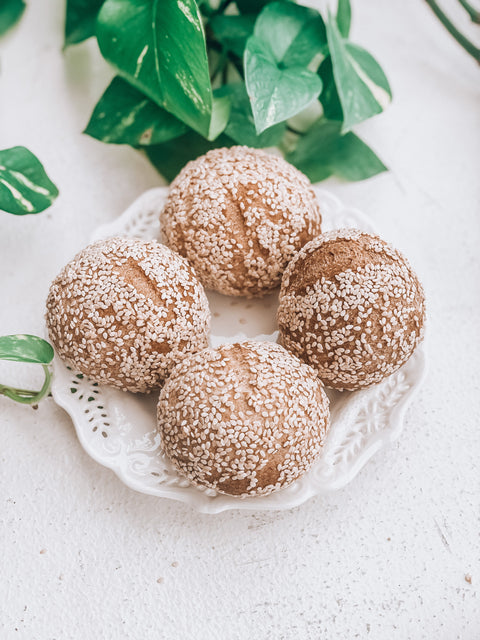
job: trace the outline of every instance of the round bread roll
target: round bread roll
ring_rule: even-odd
[[[162,231],[169,246],[186,258],[192,264],[205,287],[227,295],[254,297],[264,295],[279,285],[284,268],[297,251],[320,232],[321,216],[315,194],[307,178],[283,159],[249,147],[238,146],[213,150],[186,165],[171,185],[169,196],[161,216]]]
[[[208,343],[209,310],[206,296],[191,267],[184,259],[156,241],[146,241],[130,238],[111,238],[88,246],[66,265],[51,285],[47,301],[46,320],[50,338],[58,354],[68,365],[98,382],[135,392],[146,392],[161,385],[172,369],[185,354],[203,349]]]
[[[238,496],[265,495],[287,486],[308,470],[321,452],[329,421],[329,403],[322,384],[313,370],[277,344],[268,342],[246,342],[224,345],[216,349],[210,348],[186,358],[176,367],[162,389],[158,405],[158,426],[163,450],[176,469],[196,485],[208,487],[221,493]]]
[[[306,245],[288,265],[282,281],[278,318],[281,343],[290,351],[315,368],[326,386],[342,390],[355,390],[375,384],[398,369],[411,355],[424,334],[425,304],[423,288],[413,270],[401,253],[376,236],[353,229],[344,229],[323,234]]]

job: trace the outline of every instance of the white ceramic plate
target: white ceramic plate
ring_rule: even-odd
[[[201,512],[214,513],[229,509],[282,510],[299,505],[311,497],[341,488],[351,481],[376,451],[394,441],[402,431],[404,414],[413,394],[422,381],[425,369],[424,349],[422,344],[406,364],[383,382],[368,390],[341,393],[328,390],[331,403],[331,426],[322,455],[309,472],[287,488],[263,497],[234,498],[192,486],[186,479],[178,475],[159,451],[159,439],[155,429],[155,409],[157,394],[142,396],[120,391],[92,382],[82,375],[68,369],[57,356],[54,361],[53,397],[71,416],[80,442],[89,455],[101,464],[113,470],[126,485],[139,492],[187,502]],[[232,298],[208,292],[212,315],[212,346],[248,338],[275,340],[277,293],[258,300]],[[166,187],[147,191],[119,218],[112,223],[98,228],[91,241],[115,235],[127,235],[145,238],[158,238],[160,232],[158,217],[168,191]],[[376,231],[367,217],[355,209],[347,208],[335,197],[324,190],[316,189],[323,217],[322,230],[344,227],[355,227],[368,231]]]

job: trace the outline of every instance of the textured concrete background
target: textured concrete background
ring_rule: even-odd
[[[326,187],[372,216],[382,233],[406,252],[425,282],[429,305],[429,377],[410,410],[401,442],[379,453],[347,489],[288,512],[258,514],[231,511],[217,516],[199,515],[181,504],[136,494],[83,453],[68,416],[49,399],[36,412],[0,397],[0,635],[1,639],[126,638],[208,639],[215,638],[334,638],[470,640],[480,639],[480,395],[478,371],[480,348],[480,157],[479,68],[449,37],[424,3],[418,0],[354,1],[354,34],[384,65],[396,98],[386,113],[358,129],[380,153],[392,172],[360,184],[325,183]],[[113,219],[144,190],[160,183],[156,173],[134,150],[106,146],[79,134],[110,75],[91,41],[61,55],[63,0],[32,0],[19,27],[0,43],[0,148],[23,143],[39,155],[62,192],[53,209],[36,217],[19,218],[0,213],[0,334],[43,331],[43,306],[49,281],[99,224]],[[19,380],[24,373],[1,364],[1,379]]]

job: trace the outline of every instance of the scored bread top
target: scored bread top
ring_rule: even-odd
[[[144,392],[160,386],[171,370],[184,354],[204,348],[207,344],[208,328],[210,316],[206,296],[191,267],[182,257],[155,241],[145,241],[132,238],[113,238],[97,242],[87,247],[65,266],[51,285],[47,301],[46,321],[50,337],[59,356],[71,366],[97,381],[127,390]]]
[[[186,476],[195,484],[208,487],[230,495],[264,495],[288,485],[306,471],[321,452],[329,421],[329,403],[322,384],[313,370],[278,344],[250,341],[236,344],[227,344],[215,349],[210,348],[186,358],[176,367],[162,389],[158,405],[158,425],[163,449],[178,471]]]
[[[187,258],[195,268],[199,278],[206,287],[225,294],[253,296],[263,295],[279,285],[283,271],[290,259],[303,245],[320,232],[321,217],[316,197],[309,181],[301,172],[281,158],[256,149],[237,146],[213,150],[186,165],[171,185],[169,196],[161,217],[162,230],[169,246]]]
[[[278,319],[282,344],[302,359],[316,368],[325,385],[340,389],[354,389],[371,386],[392,373],[408,359],[423,336],[425,315],[425,303],[423,289],[415,273],[400,252],[376,236],[353,229],[343,229],[322,234],[306,245],[288,265],[282,281]]]

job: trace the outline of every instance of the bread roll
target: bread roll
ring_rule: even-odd
[[[283,159],[255,149],[238,146],[213,150],[186,165],[171,185],[170,193],[161,217],[161,226],[168,245],[187,259],[192,264],[205,287],[226,294],[238,296],[262,296],[279,285],[283,271],[290,260],[301,247],[320,232],[321,216],[315,194],[307,178]]]
[[[287,486],[306,472],[321,453],[329,422],[329,403],[322,384],[313,370],[276,343],[251,341],[207,349],[187,357],[176,367],[162,389],[158,405],[158,426],[163,450],[176,469],[196,485],[210,488],[222,493],[237,496],[265,495]]]
[[[207,298],[191,266],[181,257],[165,246],[155,241],[146,241],[130,238],[113,238],[92,244],[79,253],[60,273],[51,285],[47,301],[46,320],[50,338],[58,354],[67,364],[95,381],[133,392],[146,392],[161,385],[172,369],[184,355],[204,348],[208,343],[209,312]]]
[[[299,252],[286,269],[282,282],[278,318],[281,343],[289,350],[318,371],[319,376],[327,386],[342,390],[353,390],[367,387],[381,381],[405,363],[424,336],[425,302],[423,289],[415,273],[402,254],[377,236],[351,229],[346,229],[323,234],[310,242]]]

